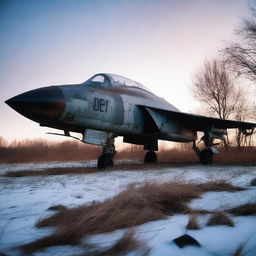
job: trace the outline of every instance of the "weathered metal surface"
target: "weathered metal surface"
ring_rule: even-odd
[[[82,141],[86,143],[91,144],[102,146],[106,146],[109,138],[110,137],[109,133],[97,130],[87,129],[85,129],[85,130]]]

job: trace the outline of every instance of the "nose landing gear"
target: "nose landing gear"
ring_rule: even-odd
[[[108,140],[108,144],[105,146],[103,146],[103,150],[102,155],[99,156],[97,166],[99,167],[97,168],[103,169],[109,166],[113,166],[113,158],[116,153],[115,149],[114,140],[113,138],[112,138]]]
[[[113,158],[112,160],[113,156],[110,154],[103,154],[99,156],[97,166],[98,164],[98,168],[103,169],[109,166],[113,166]]]
[[[153,151],[148,151],[145,155],[144,159],[144,163],[156,163],[157,161],[157,154]]]
[[[213,153],[211,149],[212,148],[207,148],[205,149],[204,149],[199,153],[199,157],[200,163],[205,164],[203,165],[208,165],[212,164],[213,160]]]

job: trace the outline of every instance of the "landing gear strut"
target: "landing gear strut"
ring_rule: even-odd
[[[206,147],[206,148],[201,151],[200,150],[196,145],[195,140],[193,143],[193,149],[199,157],[200,163],[204,164],[205,165],[209,165],[213,163],[213,154],[218,154],[218,150],[213,147],[214,146],[219,144],[214,144],[213,141],[215,138],[214,134],[210,131],[212,130],[210,129],[204,132],[204,136],[200,139],[205,142],[204,143]]]
[[[116,153],[114,143],[114,139],[112,138],[108,140],[108,144],[102,148],[104,149],[103,150],[102,155],[99,156],[97,166],[99,167],[97,168],[103,169],[109,166],[113,166],[113,158]]]
[[[157,154],[153,151],[148,151],[145,156],[144,159],[144,163],[156,163],[157,161]]]

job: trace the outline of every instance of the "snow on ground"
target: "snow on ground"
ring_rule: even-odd
[[[72,207],[92,202],[93,200],[102,201],[115,195],[132,182],[142,182],[147,181],[156,182],[175,181],[200,183],[210,181],[223,180],[232,184],[247,187],[247,191],[231,192],[213,192],[205,193],[202,198],[193,200],[190,204],[191,208],[213,210],[225,209],[251,201],[256,203],[256,187],[249,187],[250,180],[256,177],[256,166],[211,166],[190,165],[179,167],[169,167],[165,168],[139,171],[135,170],[119,170],[78,175],[74,174],[12,178],[0,177],[0,252],[10,255],[21,255],[13,247],[35,240],[52,232],[51,228],[36,229],[34,225],[38,220],[54,213],[46,210],[51,206],[60,204]],[[246,242],[246,255],[251,256],[256,255],[256,216],[242,217],[232,217],[236,227],[217,226],[211,227],[204,226],[209,216],[200,217],[201,230],[189,231],[184,230],[190,216],[184,215],[176,215],[164,220],[155,221],[136,227],[138,238],[144,241],[152,249],[150,255],[160,256],[165,255],[230,255],[240,243]],[[0,165],[0,175],[8,171],[14,171],[26,169],[38,170],[46,168],[61,167],[81,167],[96,166],[94,161],[86,163],[49,163]],[[81,248],[69,246],[55,246],[44,251],[35,253],[32,255],[60,255],[67,256],[82,253]],[[191,235],[201,243],[202,247],[189,247],[182,249],[178,248],[171,240],[185,233]],[[109,234],[103,234],[92,236],[90,240],[103,246],[111,244],[123,234],[123,229]]]

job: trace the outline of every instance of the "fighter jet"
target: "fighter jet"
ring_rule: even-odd
[[[115,149],[114,141],[117,136],[123,136],[123,142],[140,145],[144,145],[144,149],[149,151],[145,154],[144,163],[150,163],[157,162],[158,140],[162,140],[180,142],[193,142],[193,148],[198,155],[199,159],[202,164],[211,164],[213,159],[213,154],[217,153],[215,146],[214,140],[219,139],[223,140],[227,129],[234,128],[238,128],[245,134],[251,134],[256,125],[255,123],[243,122],[214,118],[198,115],[184,113],[163,99],[155,95],[148,89],[139,83],[124,77],[117,75],[105,73],[100,73],[93,76],[86,81],[80,84],[48,86],[25,92],[7,100],[6,103],[15,110],[24,116],[38,123],[42,126],[63,130],[65,136],[71,136],[69,132],[73,132],[82,134],[82,142],[90,144],[99,145],[103,147],[103,151],[98,160],[98,167],[103,168],[113,165],[113,158],[116,152]],[[197,134],[198,131],[203,132],[202,140],[205,145],[205,149],[201,150],[196,146]]]

